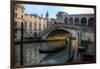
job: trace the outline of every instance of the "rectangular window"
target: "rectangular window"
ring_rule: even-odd
[[[37,30],[36,26],[34,30],[36,31]]]
[[[34,31],[36,31],[37,30],[36,25],[36,21],[34,24]]]
[[[15,28],[17,26],[17,22],[15,22]]]
[[[32,23],[30,21],[30,31],[32,31]]]
[[[39,30],[40,31],[41,31],[40,27]]]
[[[25,22],[25,29],[27,29],[27,22]]]
[[[39,31],[41,31],[41,24],[39,22]]]
[[[15,10],[17,10],[17,7],[15,7]]]
[[[21,15],[22,20],[23,19],[23,15]]]
[[[15,17],[17,18],[17,13],[15,13]]]
[[[36,21],[34,25],[36,28]]]
[[[17,33],[17,29],[15,29],[15,35]]]
[[[45,24],[43,24],[43,28],[45,29]]]
[[[22,14],[24,11],[25,10],[22,10]]]

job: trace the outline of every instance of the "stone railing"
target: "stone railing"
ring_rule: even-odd
[[[53,26],[49,26],[40,33],[39,36],[41,36],[45,34],[43,33],[47,33],[51,30],[57,28],[55,29],[59,28],[57,29],[61,28],[64,28],[69,29],[76,30],[84,32],[94,32],[92,28],[91,30],[88,26],[79,26],[73,25],[61,24],[54,24]]]

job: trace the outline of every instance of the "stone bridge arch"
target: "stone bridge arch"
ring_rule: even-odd
[[[77,33],[78,32],[74,29],[69,28],[65,25],[57,25],[55,26],[49,27],[46,29],[40,34],[38,35],[42,38],[40,39],[46,40],[47,37],[52,31],[57,30],[63,30],[71,34],[72,37],[74,37],[78,38]]]
[[[73,48],[77,48],[78,47],[78,43],[79,37],[77,32],[79,32],[77,29],[68,27],[69,26],[63,25],[55,25],[57,26],[53,26],[48,28],[43,31],[44,32],[40,34],[42,40],[46,40],[48,36],[53,30],[57,30],[57,29],[66,31],[67,32],[70,34],[66,40],[67,40],[69,44],[72,44],[70,46]],[[70,37],[71,37],[71,38],[70,39]],[[75,39],[74,40],[74,38],[75,38]]]

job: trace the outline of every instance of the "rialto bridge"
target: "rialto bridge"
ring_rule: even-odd
[[[61,24],[57,24],[52,26],[51,26],[42,31],[43,32],[38,35],[39,37],[40,35],[41,39],[46,40],[49,34],[53,32],[51,31],[56,31],[61,30],[65,31],[70,34],[71,37],[75,37],[77,40],[80,36],[81,34],[81,37],[84,39],[82,40],[86,40],[90,39],[91,41],[95,40],[90,38],[92,37],[93,39],[94,36],[93,29],[90,30],[88,26],[79,26],[71,25]]]

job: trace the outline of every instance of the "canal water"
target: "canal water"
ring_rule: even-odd
[[[76,61],[80,60],[79,56],[79,54],[77,58],[77,49],[73,49],[72,47],[68,46],[69,45],[65,42],[67,41],[49,41],[47,42],[40,42],[26,43],[23,44],[23,61],[24,65],[28,65],[43,64],[55,64],[64,63],[70,60],[71,58],[72,61]],[[16,65],[20,65],[20,44],[16,44],[15,47],[15,63]],[[49,51],[56,50],[58,47],[60,49],[61,48],[63,47],[63,49],[53,53],[48,52],[50,53],[40,53],[39,51],[40,49],[45,51]]]

